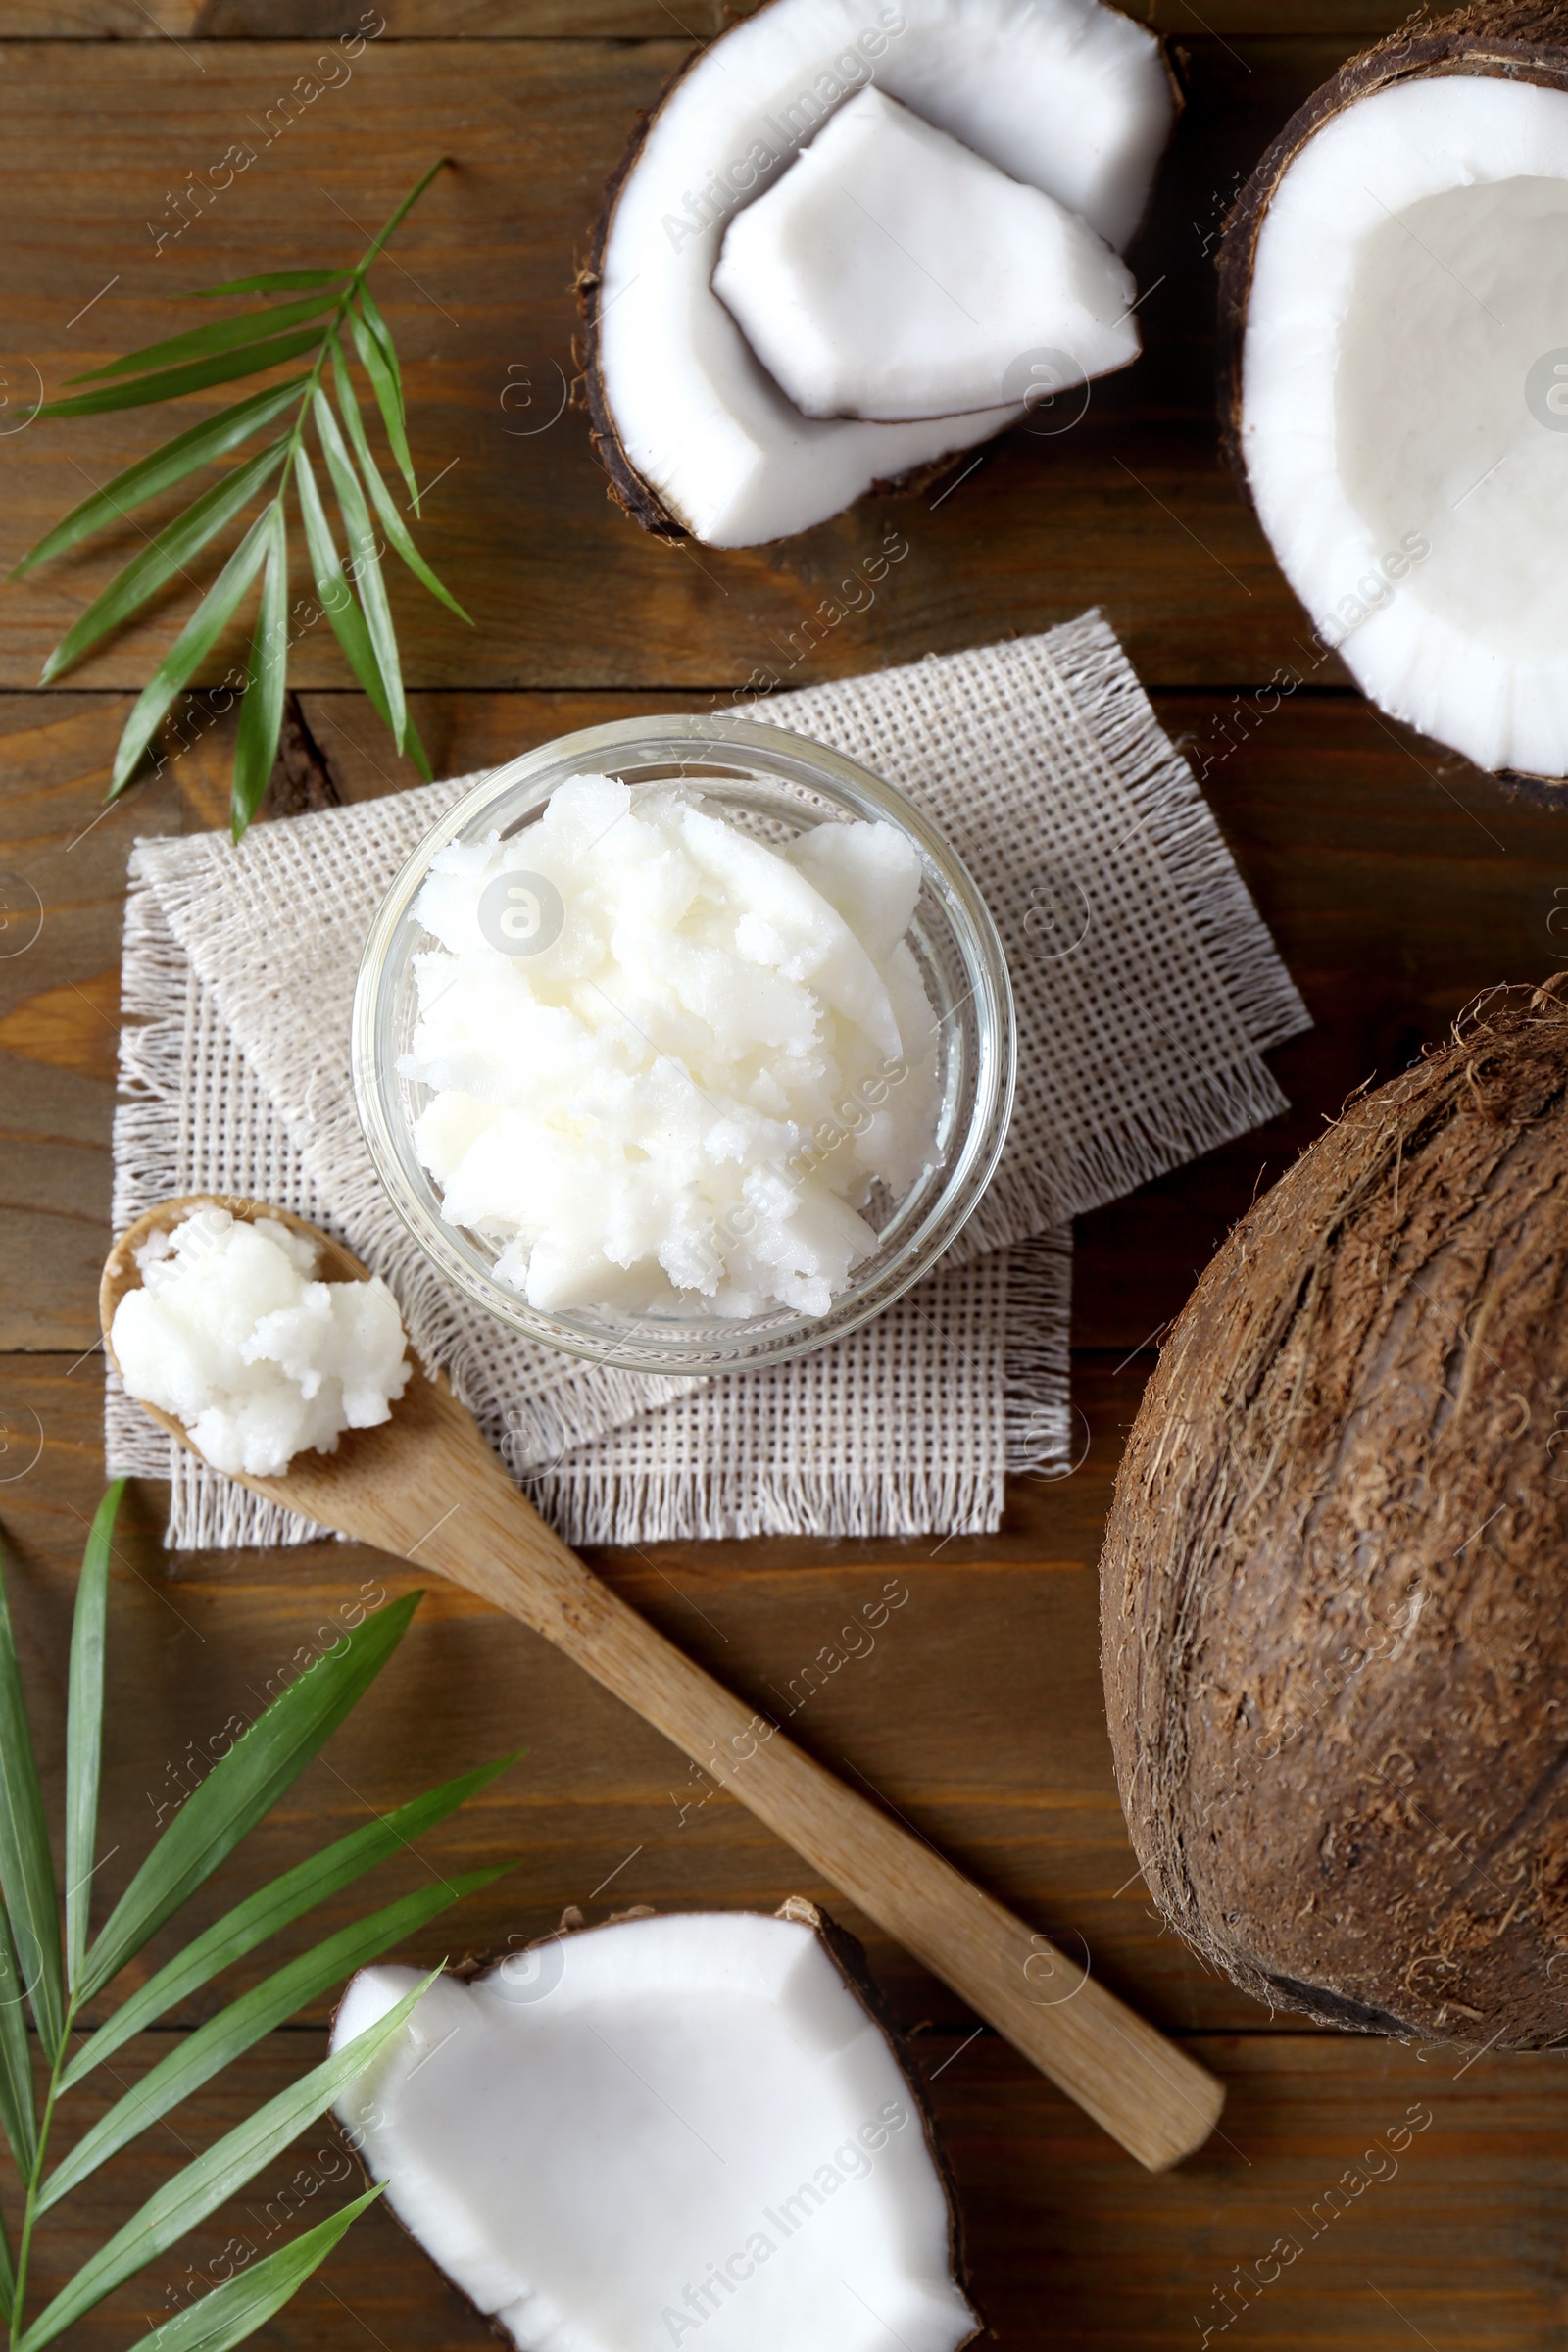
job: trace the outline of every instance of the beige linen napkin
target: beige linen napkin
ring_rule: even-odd
[[[1008,1470],[1059,1475],[1072,1466],[1066,1377],[1071,1218],[1243,1132],[1286,1107],[1261,1054],[1307,1025],[1304,1009],[1185,763],[1163,734],[1110,629],[1096,613],[1049,633],[775,698],[748,713],[832,744],[908,792],[950,838],[972,870],[1003,933],[1018,1004],[1018,1103],[999,1173],[956,1253],[872,1324],[811,1355],[769,1371],[694,1381],[587,1367],[509,1333],[447,1290],[411,1242],[381,1191],[358,1128],[348,1077],[348,1021],[360,951],[378,902],[410,849],[473,777],[253,830],[237,851],[220,834],[137,844],[125,926],[123,1090],[115,1138],[117,1230],[168,1195],[217,1188],[260,1196],[316,1217],[389,1280],[423,1362],[445,1367],[512,1469],[571,1542],[631,1542],[790,1531],[858,1535],[994,1530]],[[173,1479],[169,1542],[175,1547],[298,1541],[314,1531],[213,1475],[165,1438],[111,1382],[106,1417],[111,1467]]]

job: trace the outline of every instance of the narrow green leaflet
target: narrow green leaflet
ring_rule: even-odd
[[[64,1991],[57,1895],[34,1749],[25,1710],[4,1580],[0,1575],[0,1889],[10,1924],[14,1960],[29,1998],[43,2047],[51,2062],[60,2046],[64,2028]]]
[[[400,417],[404,416],[404,397],[399,364],[391,331],[368,285],[361,284],[356,298],[366,323],[380,349],[390,375]]]
[[[192,291],[192,299],[225,298],[250,293],[301,290],[322,286],[344,284],[352,272],[318,270],[303,270],[262,273]]]
[[[85,500],[22,559],[9,576],[15,580],[179,482],[201,466],[225,455],[297,403],[308,376],[299,375],[225,409],[130,466]]]
[[[387,720],[400,753],[404,749],[407,717],[400,663],[380,562],[380,554],[361,486],[332,410],[319,385],[313,394],[313,414],[347,530],[369,636],[387,699]]]
[[[24,1997],[7,1920],[0,1908],[0,2121],[19,2172],[25,2179],[36,2157],[36,2127],[30,2045],[24,2013]]]
[[[352,382],[335,342],[333,348],[334,378],[339,402],[356,457],[390,543],[420,583],[461,618],[472,625],[468,614],[436,577],[417,550],[380,473],[370,450]]]
[[[133,613],[144,602],[180,572],[274,473],[285,455],[286,441],[281,438],[217,483],[145,547],[88,608],[47,659],[39,684],[47,684],[74,664],[99,639]]]
[[[217,643],[266,559],[273,537],[275,507],[270,507],[252,525],[133,707],[116,752],[111,787],[112,795],[124,789],[168,710]]]
[[[295,480],[317,592],[350,666],[383,723],[391,725],[387,698],[365,620],[339,558],[308,454],[303,445],[297,450],[294,465]],[[433,780],[430,763],[412,717],[406,714],[406,750],[426,782]]]
[[[348,1635],[341,1654],[324,1654],[270,1705],[189,1797],[135,1875],[87,1956],[77,1996],[84,2000],[94,1996],[233,1849],[311,1760],[384,1665],[401,1639],[420,1595],[416,1592],[388,1605]]]
[[[386,351],[359,312],[351,309],[348,316],[355,345],[374,390],[392,452],[406,482],[415,514],[419,514],[419,496],[406,435],[401,390]]]
[[[314,2273],[359,2216],[383,2193],[379,2183],[252,2268],[245,2269],[180,2311],[131,2347],[131,2352],[227,2352],[270,2319]]]
[[[38,2194],[36,2209],[40,2214],[74,2189],[104,2162],[300,2009],[461,1899],[506,1874],[506,1865],[490,1867],[420,1888],[331,1936],[277,1971],[185,2037],[98,2121],[53,2171]]]
[[[143,372],[158,367],[167,367],[250,345],[338,306],[340,296],[329,292],[314,295],[302,301],[211,323],[140,349],[103,366],[66,379],[74,383]]]
[[[440,1971],[432,1971],[376,2024],[274,2098],[172,2178],[92,2257],[21,2337],[20,2352],[37,2352],[97,2305],[122,2281],[170,2248],[256,2175],[311,2122],[324,2112],[391,2038]]]
[[[60,417],[102,413],[180,397],[186,393],[252,374],[314,350],[321,339],[316,330],[301,330],[262,342],[253,342],[231,352],[147,375],[131,383],[108,385],[99,390],[45,404],[36,414],[43,416]]]
[[[66,1767],[66,1964],[68,1984],[77,1982],[85,1949],[95,1853],[101,1759],[109,1568],[113,1532],[126,1482],[122,1479],[111,1483],[94,1515],[80,1568],[74,1618],[70,1665]]]
[[[13,2315],[16,2290],[15,2261],[4,2220],[0,2217],[0,2320],[9,2325]]]
[[[69,2091],[98,2065],[178,2001],[288,1925],[412,1842],[484,1788],[518,1757],[513,1754],[451,1781],[349,1834],[235,1906],[134,1992],[78,2050],[62,2077],[62,2091]]]
[[[240,839],[266,792],[278,746],[284,704],[288,643],[288,568],[286,527],[280,499],[272,504],[262,518],[267,537],[266,564],[260,607],[248,664],[246,689],[241,709],[232,775],[231,811],[233,839]]]

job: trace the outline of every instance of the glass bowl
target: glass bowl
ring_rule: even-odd
[[[992,1176],[1004,1140],[1014,1094],[1016,1045],[1011,990],[1002,944],[975,883],[949,845],[905,795],[832,749],[770,724],[708,713],[615,721],[557,739],[502,767],[455,804],[421,841],[392,884],[369,934],[359,972],[351,1032],[355,1098],[371,1157],[397,1210],[428,1257],[460,1292],[530,1339],[611,1367],[692,1374],[757,1367],[808,1352],[866,1322],[924,1275],[964,1226]],[[514,837],[538,820],[557,786],[574,774],[610,775],[635,790],[688,777],[715,812],[774,842],[822,823],[871,818],[895,824],[916,848],[924,877],[906,939],[921,972],[938,1031],[939,1107],[935,1161],[904,1198],[862,1210],[880,1242],[821,1317],[781,1306],[737,1320],[681,1308],[639,1313],[609,1307],[542,1312],[493,1272],[501,1246],[445,1220],[437,1187],[415,1155],[414,1129],[430,1090],[397,1070],[413,1037],[417,1008],[413,957],[434,944],[411,910],[434,854],[453,842]]]

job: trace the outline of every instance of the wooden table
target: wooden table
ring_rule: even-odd
[[[1127,1846],[1108,1763],[1096,1654],[1096,1554],[1116,1458],[1162,1325],[1229,1223],[1359,1082],[1400,1069],[1481,987],[1555,968],[1548,914],[1568,880],[1568,821],[1382,721],[1308,645],[1305,623],[1216,453],[1208,248],[1233,186],[1294,105],[1356,44],[1396,22],[1397,0],[1155,1],[1186,54],[1189,103],[1137,262],[1151,350],[1064,437],[1009,437],[943,497],[872,502],[794,542],[725,556],[654,545],[609,505],[577,412],[551,416],[571,359],[573,265],[633,118],[710,23],[706,1],[590,0],[383,0],[386,31],[205,211],[173,202],[362,13],[350,0],[0,0],[4,564],[111,469],[171,429],[162,415],[4,430],[44,383],[177,328],[180,287],[347,253],[435,154],[453,156],[379,280],[406,360],[430,558],[476,614],[469,632],[415,595],[397,600],[417,718],[439,773],[472,768],[591,719],[701,704],[768,662],[795,684],[1038,628],[1102,604],[1203,783],[1317,1023],[1275,1061],[1294,1109],[1271,1128],[1084,1222],[1078,1233],[1073,1389],[1093,1441],[1070,1481],[1018,1487],[997,1539],[899,1544],[777,1541],[601,1554],[612,1584],[738,1690],[762,1702],[892,1576],[910,1595],[874,1650],[820,1690],[795,1728],[825,1761],[850,1763],[965,1868],[1045,1930],[1089,1941],[1098,1973],[1188,2042],[1231,2086],[1220,2133],[1178,2174],[1152,2180],[897,1949],[868,1934],[872,1961],[915,2041],[956,2164],[981,2304],[1011,2346],[1196,2346],[1206,2331],[1287,2346],[1547,2347],[1565,2319],[1561,2061],[1401,2047],[1274,2021],[1197,1964],[1152,1914]],[[75,1561],[102,1481],[95,1281],[107,1242],[121,895],[131,838],[219,822],[227,785],[224,724],[107,814],[102,792],[127,699],[178,624],[163,610],[47,694],[32,689],[42,655],[107,573],[95,556],[0,596],[0,866],[36,892],[42,919],[0,935],[1,1523],[50,1794],[59,1803],[65,1649]],[[515,1873],[417,1940],[417,1958],[544,1931],[565,1906],[758,1904],[822,1888],[745,1811],[721,1796],[681,1820],[685,1762],[535,1639],[438,1589],[368,1705],[200,1908],[417,1788],[523,1741],[528,1755],[430,1847],[450,1867],[515,1854]],[[106,1891],[130,1868],[194,1751],[336,1606],[412,1581],[388,1559],[345,1548],[168,1558],[156,1488],[128,1505],[113,1595]],[[263,2340],[347,2351],[473,2344],[482,2330],[384,2215],[372,2214]],[[43,2263],[74,2264],[196,2146],[320,2048],[319,2013],[281,2033],[68,2206]],[[81,2343],[123,2344],[232,2233],[259,2244],[279,2226],[281,2182],[312,2218],[333,2202],[322,2132],[192,2242],[79,2328]],[[410,783],[320,631],[300,644],[292,672],[345,798]],[[783,651],[828,586],[893,523],[911,547],[875,601],[800,660]],[[1268,2287],[1225,2295],[1289,2231],[1304,2250]],[[132,2052],[128,2076],[211,2009],[209,1995]],[[1424,2119],[1393,2172],[1374,2152],[1412,2111]]]

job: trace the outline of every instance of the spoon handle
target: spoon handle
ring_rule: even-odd
[[[1062,1953],[965,1878],[922,1838],[851,1789],[686,1657],[590,1572],[507,1481],[465,1482],[460,1504],[417,1545],[418,1558],[545,1636],[672,1741],[952,1988],[1148,2168],[1160,2171],[1205,2141],[1223,2106],[1224,2086]]]

